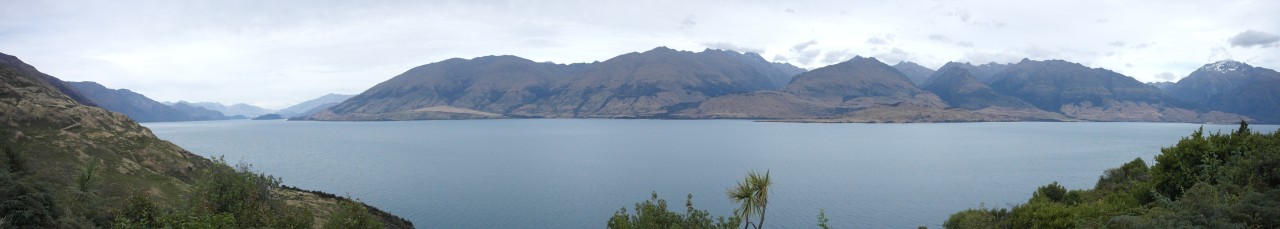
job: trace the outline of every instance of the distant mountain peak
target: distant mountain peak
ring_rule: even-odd
[[[920,67],[928,69],[928,67],[925,67],[917,63],[912,62],[908,61],[899,61],[899,62],[893,65],[893,66],[898,67],[903,66],[907,66]],[[932,70],[934,69],[929,69]]]
[[[668,47],[664,46],[659,46],[645,52],[678,52],[679,50],[672,49]]]
[[[1252,67],[1247,64],[1229,59],[1219,61],[1209,64],[1207,64],[1200,69],[1203,69],[1218,72],[1227,72],[1236,71],[1247,68]]]

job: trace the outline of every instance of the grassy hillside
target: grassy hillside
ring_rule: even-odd
[[[278,178],[256,174],[246,166],[233,167],[219,160],[208,160],[155,137],[150,131],[123,115],[79,103],[53,85],[62,83],[5,54],[0,61],[0,166],[0,228],[42,228],[155,227],[216,228],[220,225],[236,228],[270,226],[278,228],[321,227],[339,217],[354,219],[369,216],[380,216],[377,221],[388,228],[412,227],[411,223],[342,198],[282,187]]]

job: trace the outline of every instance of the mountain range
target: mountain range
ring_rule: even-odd
[[[331,94],[277,111],[242,104],[224,105],[217,103],[169,103],[167,108],[132,91],[108,89],[91,82],[69,83],[84,104],[93,104],[144,121],[212,120],[276,114],[292,120],[347,120],[351,121],[514,118],[599,118],[760,119],[806,122],[964,122],[987,121],[1123,121],[1225,123],[1243,120],[1268,123],[1280,122],[1280,75],[1276,71],[1228,60],[1207,64],[1179,82],[1145,83],[1113,71],[1060,60],[1029,60],[1006,64],[948,63],[936,70],[903,60],[891,66],[873,58],[857,56],[847,61],[807,71],[791,65],[766,61],[759,54],[709,49],[698,52],[681,51],[660,47],[648,51],[628,53],[601,62],[568,64],[533,61],[514,56],[487,56],[470,59],[455,58],[415,67],[355,96]]]
[[[540,63],[513,56],[489,56],[472,59],[451,59],[414,68],[328,109],[304,118],[310,120],[397,120],[518,117],[579,118],[638,118],[661,117],[678,108],[691,106],[709,98],[725,95],[778,88],[777,83],[789,78],[800,69],[790,65],[767,62],[757,55],[710,49],[696,53],[660,47],[643,53],[628,53],[602,62],[571,64]]]
[[[283,117],[287,118],[301,116],[308,116],[333,106],[354,96],[355,95],[334,94],[330,93],[323,96],[288,107],[275,112],[277,114]]]
[[[661,47],[644,52],[624,54],[602,62],[571,64],[540,63],[513,56],[489,56],[470,59],[452,59],[416,67],[315,115],[294,118],[308,120],[395,120],[509,118],[715,118],[771,119],[807,122],[960,122],[983,121],[1127,121],[1227,123],[1242,120],[1275,122],[1278,95],[1270,88],[1277,88],[1274,70],[1244,65],[1218,66],[1220,73],[1239,75],[1235,80],[1198,80],[1228,77],[1210,74],[1205,68],[1164,90],[1107,69],[1089,67],[1061,60],[1025,60],[1008,64],[948,63],[937,71],[906,61],[890,66],[874,58],[861,57],[808,71],[784,64],[767,62],[757,54],[708,49],[700,52],[679,51]],[[1240,84],[1244,77],[1256,83],[1249,85]]]
[[[210,110],[217,111],[227,116],[233,117],[236,119],[243,119],[247,117],[255,117],[266,114],[271,113],[271,110],[243,103],[239,103],[228,105],[215,102],[189,102],[181,101],[177,103],[187,103],[193,106],[202,107]]]
[[[158,102],[138,93],[125,89],[112,89],[91,81],[65,83],[70,91],[82,96],[87,103],[107,110],[124,114],[138,122],[159,122],[245,119],[249,117],[259,117],[265,115],[274,114],[285,118],[299,116],[306,116],[332,106],[353,96],[354,95],[328,94],[278,111],[274,111],[242,103],[228,106],[219,103],[207,102],[192,103],[184,101],[174,102]]]
[[[1205,65],[1193,72],[1188,76],[1165,89],[1168,94],[1187,103],[1197,105],[1202,109],[1242,114],[1268,123],[1280,123],[1280,74],[1275,70],[1251,66],[1247,64],[1235,61],[1226,60]]]

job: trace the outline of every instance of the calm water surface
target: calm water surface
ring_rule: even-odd
[[[952,212],[980,206],[1003,207],[1026,201],[1036,187],[1056,181],[1071,189],[1091,188],[1102,171],[1140,157],[1152,164],[1151,157],[1202,125],[1161,123],[958,123],[936,124],[815,124],[765,123],[737,120],[663,120],[533,119],[383,122],[229,121],[155,123],[145,124],[161,137],[202,156],[224,156],[228,161],[250,163],[256,170],[284,178],[284,184],[358,198],[375,206],[413,221],[418,228],[603,228],[613,212],[647,199],[654,190],[669,203],[671,209],[682,212],[685,196],[692,193],[694,205],[715,215],[729,215],[734,207],[724,193],[750,170],[770,170],[774,181],[766,223],[770,228],[814,228],[819,209],[824,209],[832,225],[839,228],[938,228]],[[1235,125],[1206,125],[1206,131],[1229,131]],[[1277,126],[1254,125],[1254,131],[1275,131]]]

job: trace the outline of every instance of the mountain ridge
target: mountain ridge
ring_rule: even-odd
[[[1258,121],[1226,110],[1209,108],[1172,97],[1163,90],[1110,70],[1059,60],[1034,61],[1027,59],[1011,64],[988,63],[979,65],[951,62],[926,77],[914,76],[918,83],[902,69],[930,70],[904,60],[892,67],[873,58],[857,56],[846,61],[796,74],[782,88],[776,85],[785,69],[761,69],[774,63],[763,60],[758,54],[709,49],[695,52],[659,47],[648,51],[627,53],[600,62],[573,64],[537,63],[515,56],[488,56],[469,59],[455,58],[416,67],[330,108],[297,120],[392,120],[502,118],[733,118],[835,122],[955,122],[978,121],[1129,121],[1226,123],[1242,120]],[[944,69],[963,69],[942,74]]]

